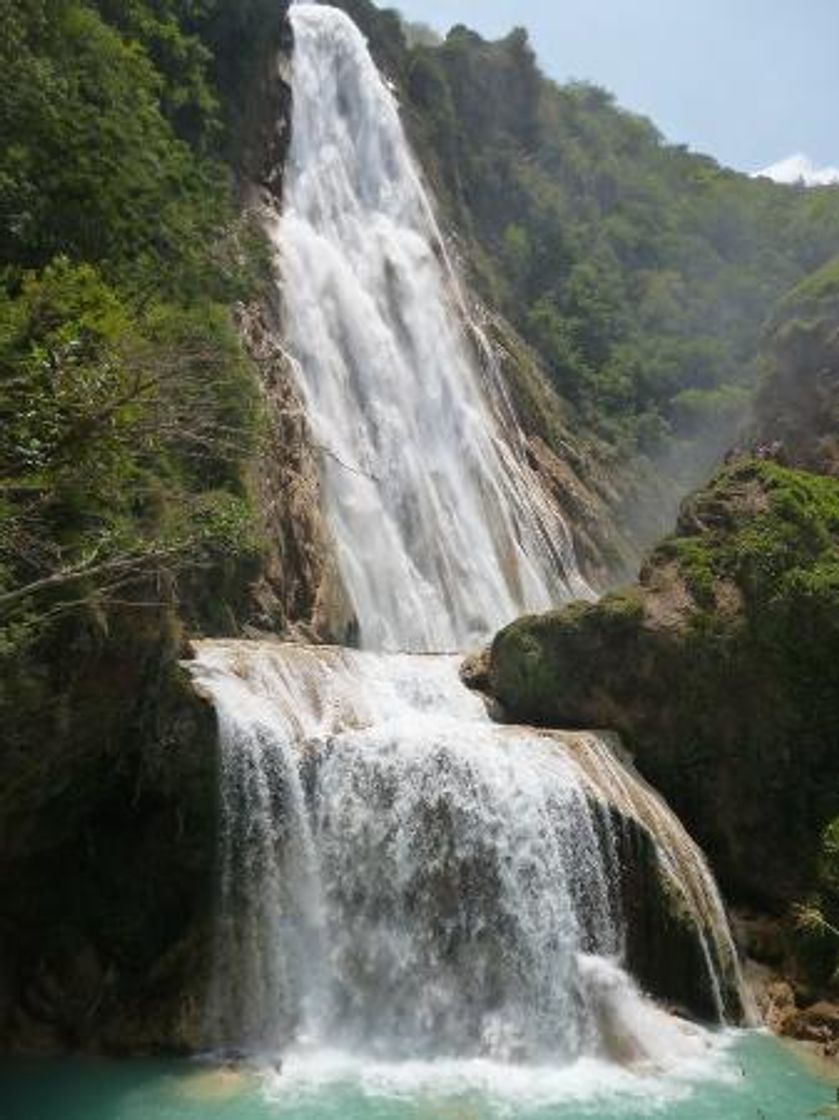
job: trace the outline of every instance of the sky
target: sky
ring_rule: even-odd
[[[753,173],[770,168],[778,179],[839,179],[839,0],[389,0],[410,19],[423,21],[441,31],[462,22],[488,38],[498,37],[517,24],[527,26],[543,71],[558,80],[585,79],[610,89],[623,106],[649,116],[669,140],[711,155],[727,166]]]

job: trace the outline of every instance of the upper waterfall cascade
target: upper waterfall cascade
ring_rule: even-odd
[[[313,3],[291,7],[295,43],[292,72],[293,119],[283,212],[273,232],[282,276],[286,329],[316,443],[321,451],[324,502],[343,580],[358,619],[363,648],[454,651],[485,638],[518,615],[588,591],[577,570],[569,532],[522,454],[522,439],[504,395],[491,350],[472,323],[405,137],[394,98],[378,73],[359,30],[343,12]]]

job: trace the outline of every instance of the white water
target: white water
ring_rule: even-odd
[[[736,975],[737,963],[719,896],[703,858],[674,816],[601,737],[498,726],[459,681],[457,656],[380,651],[456,649],[485,638],[514,616],[587,590],[577,571],[567,530],[525,464],[520,437],[485,343],[471,343],[463,302],[400,125],[396,107],[349,18],[330,8],[298,3],[294,7],[293,132],[284,215],[274,233],[282,267],[286,324],[322,463],[323,499],[341,570],[368,652],[251,642],[203,642],[190,669],[218,712],[222,758],[221,869],[210,1029],[218,1045],[285,1055],[303,1071],[331,1062],[399,1060],[439,1071],[441,1060],[538,1063],[544,1070],[582,1062],[649,1069],[705,1054],[709,1036],[666,1014],[643,996],[624,968],[620,822],[633,822],[653,835],[660,874],[697,924],[710,986],[722,1011],[721,973]]]
[[[217,706],[222,731],[224,858],[213,1011],[215,1038],[269,1053],[298,1041],[384,1057],[480,1056],[565,1063],[586,1054],[639,1064],[703,1046],[702,1038],[645,1002],[621,966],[623,928],[612,808],[654,826],[669,847],[658,851],[659,862],[703,930],[720,931],[708,954],[709,969],[736,969],[722,909],[701,855],[664,804],[611,754],[606,743],[594,735],[563,735],[497,725],[490,720],[480,699],[461,687],[457,657],[360,653],[347,650],[248,642],[202,643],[192,673]]]
[[[358,29],[342,11],[313,4],[295,4],[291,10],[295,41],[293,65],[293,127],[282,218],[273,232],[282,274],[286,327],[315,439],[321,451],[324,499],[342,576],[359,621],[364,649],[458,650],[484,639],[518,615],[589,591],[577,570],[568,531],[528,466],[487,345],[469,341],[464,303],[403,131],[394,99],[377,72]]]

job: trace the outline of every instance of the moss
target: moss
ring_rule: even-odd
[[[714,562],[714,553],[702,538],[675,538],[660,548],[660,556],[672,558],[676,563],[684,579],[687,586],[697,603],[706,608],[714,605],[714,588],[717,575]]]
[[[690,500],[680,522],[681,533],[667,539],[657,549],[652,561],[672,559],[676,562],[686,583],[702,606],[712,604],[714,583],[724,577],[732,580],[760,606],[777,597],[781,578],[818,567],[833,558],[839,531],[839,485],[832,479],[784,467],[779,464],[749,459],[721,473],[705,490]]]
[[[643,598],[637,590],[631,588],[620,591],[609,593],[600,600],[599,607],[602,612],[605,625],[612,627],[631,627],[637,624],[642,620],[644,611]]]

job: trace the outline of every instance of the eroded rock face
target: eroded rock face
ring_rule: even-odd
[[[329,530],[322,511],[318,459],[289,356],[283,348],[278,310],[265,303],[238,308],[238,324],[244,344],[259,372],[267,421],[266,437],[254,466],[254,482],[268,555],[261,576],[250,592],[254,603],[253,624],[260,629],[313,641],[350,642],[356,629],[355,618],[340,577]]]
[[[233,143],[239,192],[244,205],[281,204],[285,161],[291,137],[291,89],[288,75],[293,47],[293,33],[288,14],[289,0],[279,0],[275,14],[276,23],[266,38],[259,58],[240,97],[241,104],[237,119],[238,133]]]
[[[642,570],[641,581],[626,592],[512,624],[493,643],[488,676],[492,693],[514,719],[565,727],[610,727],[622,733],[641,769],[665,795],[707,852],[729,895],[777,908],[800,896],[812,880],[820,830],[836,814],[839,783],[839,677],[831,668],[839,663],[839,566],[839,483],[762,462],[740,461],[685,504],[676,536],[659,547]]]
[[[199,1044],[201,1035],[200,997],[207,965],[216,850],[216,737],[213,711],[190,690],[175,660],[182,650],[174,617],[126,612],[108,617],[107,628],[95,616],[71,625],[58,658],[32,662],[17,679],[5,679],[0,708],[28,712],[24,724],[6,723],[0,764],[0,1047],[18,1051],[78,1049],[133,1052],[187,1051]],[[20,690],[30,691],[28,707],[15,696]]]
[[[637,570],[641,557],[637,542],[621,525],[614,512],[629,496],[629,487],[622,487],[615,471],[606,466],[602,449],[592,440],[587,446],[575,432],[575,421],[568,406],[553,390],[538,356],[501,315],[481,308],[480,325],[491,347],[518,424],[526,442],[526,458],[564,518],[574,543],[576,557],[582,574],[593,588],[603,590],[629,577]]]
[[[642,988],[664,1006],[708,1022],[718,1022],[720,1012],[708,974],[708,966],[702,939],[709,943],[712,931],[697,924],[682,898],[663,874],[651,835],[634,821],[625,819],[620,821],[619,840],[620,882],[625,925],[627,966]],[[730,1022],[741,1022],[744,1012],[736,977],[726,970],[724,962],[714,959],[721,981],[720,995]]]

